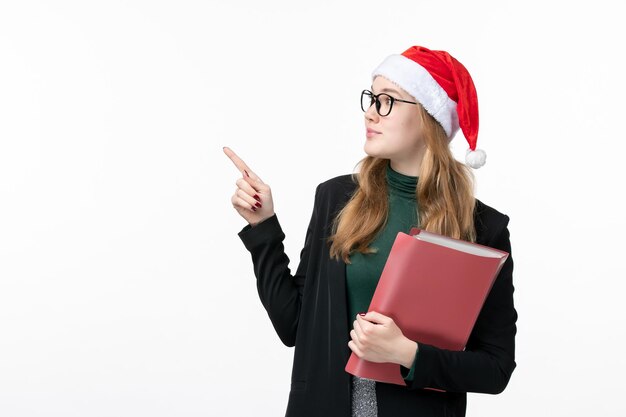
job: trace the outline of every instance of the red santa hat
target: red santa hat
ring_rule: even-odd
[[[469,145],[466,155],[466,164],[473,168],[478,168],[484,165],[486,160],[486,153],[482,150],[476,148],[478,129],[478,106],[476,90],[470,75],[466,68],[458,61],[448,53],[444,51],[432,50],[419,46],[412,46],[401,54],[389,55],[372,73],[372,79],[380,75],[395,83],[412,96],[441,124],[450,141],[460,128]]]

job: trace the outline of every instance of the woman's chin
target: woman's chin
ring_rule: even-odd
[[[364,145],[363,149],[365,153],[369,156],[374,157],[381,157],[381,152],[375,148],[377,148],[378,147],[372,145],[368,140]]]

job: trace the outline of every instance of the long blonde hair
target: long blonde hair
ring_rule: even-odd
[[[476,234],[473,217],[475,202],[473,191],[474,179],[473,174],[466,165],[456,160],[450,151],[448,138],[443,128],[419,103],[418,106],[426,148],[421,165],[416,191],[418,206],[417,213],[421,229],[472,242],[476,241]],[[333,220],[332,233],[326,242],[330,243],[330,257],[336,259],[342,258],[345,263],[350,263],[349,256],[354,251],[365,253],[376,253],[368,245],[373,241],[380,230],[385,226],[389,210],[386,171],[389,160],[368,155],[357,163],[360,168],[359,173],[352,172],[352,179],[359,185],[350,199]]]

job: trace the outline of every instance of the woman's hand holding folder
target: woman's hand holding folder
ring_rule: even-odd
[[[378,363],[385,362],[396,363],[404,366],[410,368],[414,361],[417,347],[417,343],[407,338],[392,318],[374,311],[370,311],[362,316],[358,314],[353,324],[353,329],[350,333],[352,340],[347,344],[350,348],[359,358]]]

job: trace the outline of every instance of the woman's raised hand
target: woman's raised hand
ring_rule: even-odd
[[[273,201],[270,187],[266,184],[248,167],[246,163],[242,160],[228,147],[223,147],[224,152],[231,160],[240,172],[243,177],[236,180],[237,189],[231,199],[232,205],[243,218],[252,226],[254,226],[266,219],[274,215]]]

